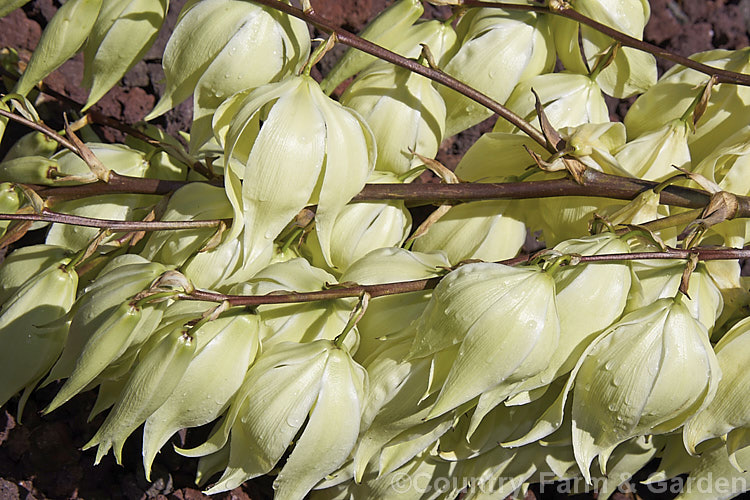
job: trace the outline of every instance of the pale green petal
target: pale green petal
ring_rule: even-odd
[[[79,51],[91,31],[102,5],[102,0],[69,0],[60,7],[47,25],[31,58],[25,70],[15,87],[13,91],[25,96],[35,85]]]
[[[132,0],[128,2],[121,0],[105,0],[84,51],[85,67],[84,81],[91,89],[84,111],[98,100],[121,79],[123,75],[143,57],[153,43],[163,23],[168,7],[169,0]]]
[[[275,497],[279,499],[295,499],[302,498],[323,478],[344,463],[355,445],[359,431],[359,419],[366,386],[366,372],[351,360],[348,354],[340,349],[332,349],[329,355],[325,370],[321,379],[321,389],[302,436],[297,441],[291,454],[274,482]]]
[[[376,156],[375,138],[366,123],[357,113],[342,106],[324,95],[317,84],[311,79],[306,82],[310,95],[318,108],[325,124],[325,162],[322,181],[317,201],[318,205],[315,217],[317,233],[325,259],[331,266],[330,245],[331,233],[337,217],[348,202],[362,189],[375,166]]]
[[[252,261],[271,245],[280,232],[309,201],[319,177],[325,160],[326,130],[325,118],[312,100],[308,86],[301,82],[296,88],[280,97],[273,106],[256,139],[250,152],[244,172],[242,189],[243,201],[246,260]],[[230,129],[228,136],[240,137]],[[228,140],[228,146],[236,142]]]
[[[147,419],[144,427],[143,450],[144,469],[148,479],[153,460],[159,450],[175,432],[183,428],[200,426],[210,422],[218,417],[228,405],[230,399],[240,387],[248,367],[252,362],[259,348],[259,341],[257,333],[259,326],[258,316],[251,314],[241,313],[217,319],[208,323],[194,332],[201,346],[169,398],[153,413]],[[208,342],[200,341],[208,334],[214,334]]]

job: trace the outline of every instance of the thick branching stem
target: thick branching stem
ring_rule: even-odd
[[[631,201],[641,193],[657,186],[656,182],[610,175],[588,169],[582,174],[582,184],[567,178],[539,181],[500,183],[416,184],[368,184],[352,201],[402,200],[414,203],[453,203],[497,199],[521,199],[572,196],[597,197]],[[43,186],[31,186],[42,196],[53,201],[105,194],[123,193],[164,194],[174,191],[187,182],[155,180],[113,175],[108,184],[98,183],[79,186],[54,188]],[[660,191],[660,203],[685,208],[704,208],[711,201],[711,194],[701,190],[671,185]],[[738,207],[735,218],[750,218],[750,197],[736,196]],[[76,224],[72,215],[65,219],[25,219]],[[191,227],[206,227],[203,221],[185,221],[180,229]],[[0,220],[21,218],[13,214],[0,214]],[[90,227],[103,227],[114,228],[102,222]],[[144,227],[158,222],[137,222]],[[175,229],[179,227],[161,228],[150,230]],[[101,219],[86,219],[90,223]],[[116,221],[120,224],[131,224],[124,221]],[[43,214],[35,217],[47,217]]]
[[[40,221],[106,229],[116,232],[127,231],[153,231],[218,227],[222,223],[232,222],[219,219],[205,220],[175,221],[124,221],[94,218],[65,214],[45,210],[39,214],[0,214],[0,220],[11,220]]]
[[[359,297],[367,293],[371,298],[434,289],[442,278],[436,278],[369,285],[344,286],[313,292],[295,292],[266,295],[229,295],[201,290],[196,290],[190,294],[179,295],[180,299],[219,302],[227,301],[231,306],[254,306],[274,304],[297,303]],[[664,252],[651,252],[610,254],[576,257],[577,264],[586,263],[657,259],[679,259],[686,260],[697,254],[698,260],[733,260],[743,258],[750,258],[750,250],[729,248],[723,249],[705,249],[696,248],[687,250],[671,249]],[[535,255],[527,255],[498,262],[507,265],[517,265],[529,262]]]
[[[549,6],[545,5],[527,5],[499,2],[492,2],[477,0],[461,0],[461,5],[469,7],[501,8],[507,10],[525,11],[549,14],[560,16],[590,27],[626,46],[650,53],[656,57],[668,60],[707,75],[716,77],[716,83],[727,83],[746,86],[750,86],[750,75],[739,73],[710,66],[679,55],[642,40],[635,38],[603,24],[576,11],[565,1],[549,2]]]

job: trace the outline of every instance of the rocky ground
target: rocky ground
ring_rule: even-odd
[[[88,413],[95,399],[92,394],[85,394],[47,417],[38,413],[53,397],[56,387],[52,386],[35,393],[27,405],[21,424],[15,416],[14,401],[0,411],[0,499],[56,499],[75,498],[98,499],[137,499],[154,498],[176,500],[207,498],[194,488],[195,461],[181,458],[167,447],[157,459],[152,482],[145,481],[140,460],[140,443],[133,437],[125,447],[123,467],[116,465],[110,454],[95,468],[93,450],[83,452],[79,450],[103,420],[101,416],[87,423]],[[750,0],[650,0],[652,15],[646,30],[646,40],[683,55],[714,48],[737,48],[748,46],[750,15]],[[185,0],[172,0],[169,18],[154,47],[123,79],[122,85],[112,90],[97,106],[100,112],[128,123],[137,123],[152,107],[163,90],[160,58],[169,33]],[[0,47],[12,47],[18,50],[22,58],[27,58],[35,46],[44,26],[57,9],[59,2],[52,0],[35,0],[0,21]],[[358,30],[377,12],[391,2],[387,0],[313,0],[317,12],[349,30]],[[82,68],[81,56],[70,61],[46,80],[49,87],[79,103],[85,101],[86,93],[79,85]],[[439,159],[447,165],[454,165],[472,142],[491,125],[486,123],[442,144]],[[270,479],[262,478],[214,498],[259,500],[271,497]],[[187,101],[156,121],[171,134],[188,129],[193,106]],[[71,107],[51,98],[41,109],[51,117],[61,116],[60,111]],[[619,493],[619,498],[668,498],[672,496],[647,491],[642,488],[634,493]],[[534,489],[527,498],[546,499],[564,498],[553,488],[546,488],[544,492]],[[613,117],[621,116],[628,103],[611,102]],[[177,437],[178,444],[198,441],[200,432]],[[445,16],[446,8],[427,7],[430,15]],[[118,139],[117,132],[104,129],[106,139]],[[596,497],[588,494],[571,497],[583,500]],[[330,56],[322,62],[321,71],[326,71],[325,63],[336,58]],[[8,134],[21,133],[20,129],[11,129]]]

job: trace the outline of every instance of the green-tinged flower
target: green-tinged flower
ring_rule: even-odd
[[[329,268],[325,260],[317,234],[309,234],[305,243],[300,250],[317,267],[331,269],[335,273],[341,273],[361,258],[376,249],[401,246],[411,231],[412,218],[403,201],[361,202],[352,203],[344,207],[336,219],[332,228],[329,249],[332,266]],[[367,183],[399,183],[398,178],[389,172],[374,171]]]
[[[546,73],[525,80],[518,84],[508,98],[504,105],[541,130],[535,108],[536,99],[531,89],[536,92],[551,124],[554,128],[573,127],[587,123],[606,123],[610,122],[608,109],[598,84],[588,76],[569,73]],[[499,119],[493,130],[497,132],[511,132],[519,130],[509,122]]]
[[[59,143],[40,132],[30,132],[19,139],[8,151],[3,159],[3,162],[14,159],[29,156],[35,156],[48,157],[52,156],[57,149]]]
[[[560,134],[566,142],[567,146],[572,151],[568,153],[590,168],[612,174],[625,176],[629,175],[619,165],[614,155],[626,142],[626,130],[623,124],[619,122],[607,122],[605,123],[586,123],[573,127],[564,127],[559,130]]]
[[[347,478],[335,477],[319,486],[311,495],[312,500],[342,500],[346,499],[369,500],[415,500],[427,498],[425,495],[429,486],[453,477],[456,466],[456,462],[446,462],[436,458],[430,452],[423,452],[389,474],[381,475],[375,470],[371,470],[361,481],[356,482]],[[449,492],[441,492],[446,495],[435,498],[451,498]],[[430,493],[438,493],[432,489]]]
[[[440,438],[438,454],[442,459],[461,462],[484,454],[526,435],[533,427],[536,420],[555,400],[565,381],[560,379],[546,388],[538,398],[521,404],[512,404],[515,398],[509,400],[504,404],[499,404],[486,411],[482,404],[483,396],[476,407],[458,418],[451,431]],[[576,465],[573,458],[572,465]]]
[[[237,236],[244,227],[245,260],[252,262],[262,254],[297,213],[308,204],[317,204],[315,228],[326,260],[331,266],[330,244],[333,225],[346,204],[362,189],[374,167],[376,155],[374,138],[367,124],[358,114],[327,97],[311,77],[301,75],[263,86],[251,92],[237,94],[221,106],[214,117],[214,129],[225,150],[225,158],[237,157],[243,166],[230,162],[225,172],[225,187],[235,212],[230,237]]]
[[[750,355],[750,319],[746,318],[738,323],[724,335],[715,348],[716,354],[722,375],[715,398],[686,424],[683,431],[685,446],[689,452],[694,453],[698,444],[713,438],[736,434],[750,426],[750,407],[745,396],[750,385],[750,379],[745,368],[747,360]],[[746,468],[750,461],[739,464]],[[730,456],[737,451],[729,449]],[[727,438],[727,447],[732,441]]]
[[[421,253],[392,247],[374,250],[352,264],[341,276],[340,282],[352,282],[364,285],[431,278],[435,277],[442,273],[444,268],[448,268],[450,264],[443,252]],[[421,314],[432,292],[427,290],[418,292],[371,298],[364,315],[357,324],[360,337],[360,345],[354,357],[358,360],[363,360],[375,352],[377,348],[383,344],[383,338],[401,331]]]
[[[84,50],[84,68],[83,85],[91,89],[84,111],[97,101],[124,76],[126,72],[142,58],[156,39],[159,30],[164,21],[169,4],[169,0],[103,0],[98,16],[93,26]]]
[[[16,186],[10,183],[0,183],[0,213],[5,214],[15,213],[20,207],[22,202],[22,198],[19,194],[19,191]],[[8,228],[12,221],[0,221],[0,236],[2,236]]]
[[[431,225],[427,233],[414,240],[413,250],[424,252],[441,250],[446,253],[450,262],[454,265],[464,260],[471,259],[494,261],[510,258],[516,255],[525,242],[527,230],[524,223],[507,214],[511,202],[504,200],[490,200],[466,203],[454,206],[436,222]]]
[[[218,483],[208,490],[210,494],[232,489],[248,479],[268,473],[279,461],[294,439],[298,436],[291,452],[274,483],[276,499],[302,499],[317,483],[344,463],[356,443],[362,406],[367,389],[367,375],[363,368],[353,361],[347,351],[327,339],[304,344],[286,343],[278,344],[265,352],[250,369],[221,426],[206,444],[191,452],[202,455],[220,449],[230,437],[230,449],[228,466]]]
[[[193,125],[191,131],[191,148],[195,150],[211,137],[211,116],[218,106],[235,92],[260,86],[279,79],[297,70],[309,55],[310,41],[306,24],[270,8],[239,0],[204,0],[188,3],[181,13],[176,26],[167,44],[163,58],[167,87],[160,101],[145,119],[150,120],[174,107],[195,92]]]
[[[572,370],[583,352],[597,334],[614,323],[624,311],[631,283],[631,271],[627,262],[609,262],[601,263],[579,264],[561,269],[554,274],[557,308],[560,325],[560,343],[552,355],[545,370],[538,375],[520,384],[515,391],[531,390],[545,385]],[[556,246],[554,250],[567,254],[591,255],[629,253],[630,249],[626,243],[613,234],[607,233],[599,235],[564,241]]]
[[[308,342],[320,339],[334,339],[344,330],[354,304],[354,299],[338,299],[336,300],[258,306],[257,310],[261,319],[261,342],[265,349],[282,342]],[[305,259],[296,258],[285,262],[272,264],[261,270],[251,279],[232,288],[231,293],[247,295],[264,295],[272,293],[321,291],[326,288],[328,284],[337,282],[335,278],[324,270],[311,266]],[[356,328],[345,338],[345,344],[354,352],[358,343]]]
[[[690,471],[681,493],[675,500],[728,500],[732,498],[737,498],[740,494],[750,490],[750,473],[745,470],[739,471],[732,463],[725,447],[721,447],[704,453]],[[750,448],[744,448],[737,453],[737,459],[743,463],[750,463]]]
[[[529,167],[534,166],[534,161],[529,155],[527,148],[543,157],[547,154],[546,150],[535,141],[525,135],[499,132],[489,132],[482,135],[468,150],[462,158],[455,170],[456,175],[463,180],[473,182],[502,182],[509,181],[513,178],[526,174]]]
[[[516,84],[534,76],[550,71],[554,67],[555,55],[547,19],[534,13],[487,8],[470,10],[461,20],[457,28],[463,35],[460,48],[443,67],[446,72],[501,103],[509,97]],[[491,116],[491,111],[470,99],[446,87],[439,87],[440,92],[444,97],[447,109],[446,136],[451,136]]]
[[[95,196],[56,203],[55,208],[56,212],[77,216],[115,220],[136,220],[143,219],[148,213],[150,207],[159,200],[156,196],[135,194],[112,194]],[[101,229],[70,224],[51,224],[44,243],[64,247],[73,251],[83,250],[98,234]],[[110,235],[102,243],[118,238]]]
[[[102,270],[94,281],[81,291],[71,318],[71,328],[62,353],[52,369],[45,383],[71,376],[82,353],[92,337],[108,323],[114,322],[116,311],[129,299],[149,286],[153,280],[167,270],[166,266],[135,256],[122,256],[113,258],[109,267]],[[146,337],[157,326],[161,318],[161,310],[148,308],[142,315],[150,318],[148,322],[139,323],[138,337]],[[129,317],[130,311],[120,311]],[[126,321],[124,317],[120,321]]]
[[[45,411],[49,412],[55,409],[83,390],[106,368],[122,355],[128,347],[133,338],[139,334],[137,329],[142,320],[141,308],[125,302],[112,312],[98,329],[93,333],[84,346],[70,376]]]
[[[566,69],[582,74],[588,74],[592,71],[597,82],[606,94],[619,98],[625,98],[645,91],[655,83],[657,78],[657,70],[654,55],[628,47],[620,47],[613,49],[614,40],[594,29],[565,18],[554,17],[551,21],[557,53]],[[647,0],[574,0],[569,3],[577,11],[601,23],[638,39],[642,39],[643,31],[650,14],[650,7]],[[609,66],[596,68],[612,50],[616,50]]]
[[[709,79],[706,75],[680,65],[675,65],[666,72],[653,87],[640,96],[630,108],[624,119],[629,137],[633,138],[657,129],[671,121],[683,116],[703,90]],[[743,86],[727,84],[720,84],[713,87],[705,111],[696,124],[695,133],[689,135],[688,140],[693,161],[697,164],[714,151],[719,143],[749,123],[748,112],[750,105],[750,89]],[[744,73],[748,73],[750,66],[750,49],[746,48],[737,51],[713,50],[692,55],[691,59],[713,67]]]
[[[192,332],[197,343],[196,352],[179,382],[170,395],[159,408],[147,418],[144,429],[143,450],[143,461],[147,479],[150,474],[151,465],[156,454],[174,433],[181,429],[207,424],[224,412],[242,383],[248,370],[260,348],[258,333],[259,325],[258,315],[241,311],[228,314],[207,323]]]
[[[629,293],[625,311],[630,312],[644,307],[661,298],[675,297],[678,293],[685,265],[685,261],[659,260],[632,261],[631,266],[633,274],[632,286]],[[704,263],[700,263],[691,275],[687,292],[688,296],[681,299],[694,318],[701,322],[706,329],[711,332],[724,307],[722,294],[709,274]]]
[[[45,29],[26,69],[17,83],[13,91],[22,95],[28,94],[35,85],[79,51],[89,35],[101,8],[103,0],[70,0],[62,5],[57,11]]]
[[[633,437],[669,432],[679,427],[714,398],[721,372],[705,328],[678,299],[667,298],[658,300],[624,317],[595,340],[584,354],[574,371],[575,385],[573,394],[572,423],[573,446],[578,464],[584,477],[590,481],[589,465],[597,455],[602,472],[606,474],[607,460],[615,446]]]
[[[473,500],[487,500],[497,498],[512,498],[516,500],[523,499],[530,483],[554,479],[567,479],[575,477],[570,464],[575,465],[570,446],[543,446],[536,443],[521,448],[511,449],[496,447],[484,454],[457,464],[456,473],[458,485],[468,484],[470,493],[466,498]]]
[[[374,470],[379,475],[395,468],[386,451],[390,443],[398,446],[399,435],[414,438],[427,437],[427,442],[421,445],[422,451],[449,429],[454,415],[449,414],[444,417],[425,422],[439,393],[439,388],[449,373],[451,358],[440,353],[432,358],[407,359],[411,338],[404,337],[386,341],[376,355],[366,361],[366,368],[370,382],[369,389],[363,408],[361,426],[361,435],[353,455],[352,472],[356,481],[361,481],[369,471]],[[411,457],[421,450],[412,450]]]
[[[689,169],[691,160],[690,150],[688,146],[688,136],[690,132],[688,124],[683,120],[678,119],[670,122],[655,130],[647,132],[625,144],[616,153],[615,157],[622,168],[633,176],[644,179],[660,181],[672,176],[677,172],[674,167]]]
[[[341,96],[341,103],[360,113],[372,130],[377,144],[378,153],[375,169],[402,175],[423,162],[414,153],[430,158],[436,156],[445,128],[446,110],[442,97],[429,79],[403,68],[382,61],[371,65],[357,77]]]
[[[363,38],[400,54],[406,47],[396,47],[403,44],[404,34],[424,12],[424,6],[420,0],[398,0],[374,18],[359,35]],[[350,48],[337,62],[321,84],[326,94],[332,93],[343,81],[359,72],[375,61],[375,57],[360,51]],[[417,48],[419,42],[415,41],[413,45]]]
[[[227,219],[232,217],[232,208],[223,189],[204,183],[191,183],[182,187],[171,196],[165,212],[160,220],[169,221],[217,219]],[[177,231],[155,231],[149,237],[141,254],[148,259],[177,266],[181,265],[204,246],[216,231],[216,228],[197,228]]]
[[[0,266],[0,303],[4,303],[22,287],[25,283],[70,255],[68,249],[51,245],[37,244],[16,249],[5,258]]]
[[[410,353],[411,358],[428,356],[458,346],[454,361],[437,401],[431,411],[430,417],[439,416],[487,390],[501,386],[509,387],[541,372],[558,345],[560,326],[555,303],[555,286],[552,276],[532,268],[515,268],[498,264],[480,263],[465,265],[449,274],[438,284],[421,318],[415,322],[416,335]]]
[[[62,350],[68,330],[68,322],[60,320],[70,309],[74,302],[78,280],[78,276],[74,269],[66,269],[65,265],[69,263],[70,259],[62,258],[31,278],[3,303],[0,313],[0,341],[4,347],[0,352],[0,406],[4,405],[11,397],[21,390],[25,390],[19,405],[19,416],[31,391],[52,366]]]
[[[695,172],[714,182],[723,190],[740,195],[750,195],[750,183],[745,173],[750,165],[750,126],[745,126],[734,133],[720,143],[694,168]],[[722,222],[711,227],[711,231],[717,233],[723,238],[724,246],[739,248],[744,247],[750,236],[750,228],[746,219],[739,218]]]
[[[196,343],[192,336],[188,333],[189,329],[180,324],[176,327],[172,327],[166,336],[160,339],[139,360],[127,381],[113,408],[93,438],[85,445],[84,450],[98,445],[95,463],[99,463],[102,457],[113,447],[117,463],[121,463],[121,454],[124,443],[131,433],[162,405],[170,396],[184,374],[195,353]]]

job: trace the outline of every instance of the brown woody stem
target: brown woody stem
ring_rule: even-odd
[[[208,220],[174,221],[126,221],[92,218],[53,212],[45,209],[39,214],[0,214],[0,220],[11,220],[40,221],[106,229],[116,232],[125,231],[152,231],[217,227],[223,222],[228,223],[220,219]]]
[[[254,2],[285,13],[302,20],[329,34],[335,34],[337,41],[391,63],[407,69],[448,87],[486,107],[517,127],[535,141],[551,152],[556,153],[548,145],[543,135],[537,129],[513,112],[484,94],[441,71],[423,65],[414,60],[408,59],[332,24],[330,21],[319,16],[312,10],[306,12],[278,0],[251,0]]]
[[[359,297],[366,293],[372,298],[383,296],[434,289],[442,278],[436,278],[369,285],[358,285],[339,287],[313,292],[296,292],[268,295],[228,295],[210,291],[196,290],[190,294],[183,294],[178,297],[187,300],[197,300],[217,302],[228,301],[231,306],[253,306],[275,304],[311,302],[315,301]],[[577,263],[585,263],[656,259],[689,259],[695,255],[701,260],[731,260],[750,257],[750,250],[729,248],[725,249],[703,249],[696,248],[688,250],[670,249],[665,252],[649,252],[599,255],[577,257]],[[526,263],[535,256],[528,255],[498,262],[498,264],[515,265]]]

